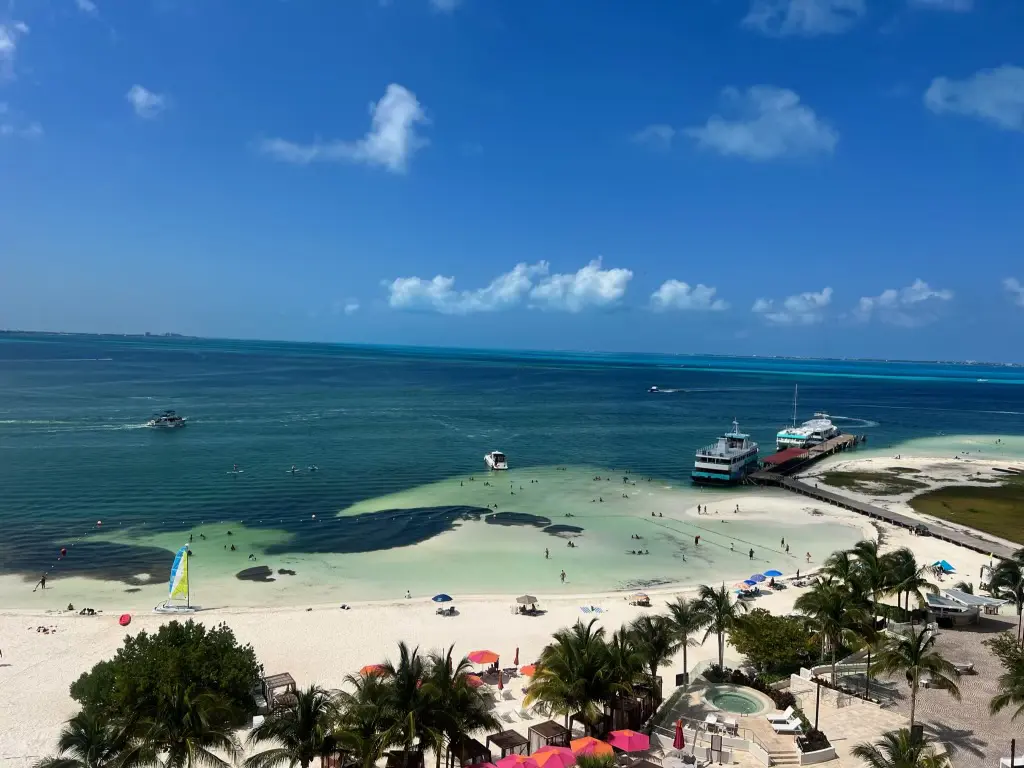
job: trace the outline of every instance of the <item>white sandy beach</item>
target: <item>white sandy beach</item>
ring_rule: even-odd
[[[605,609],[597,618],[609,631],[645,612],[655,611],[684,590],[677,587],[661,590],[648,589],[654,608],[630,607],[623,592],[575,595],[538,593],[546,613],[538,618],[513,615],[511,607],[515,594],[468,597],[456,595],[459,616],[440,618],[428,596],[352,604],[348,612],[332,605],[207,610],[195,616],[208,626],[226,621],[242,643],[252,643],[267,673],[290,671],[300,685],[342,686],[344,677],[393,653],[400,639],[428,650],[454,643],[459,653],[487,647],[501,654],[503,665],[509,665],[518,646],[520,665],[533,661],[556,629],[587,618],[579,607],[595,605]],[[126,632],[116,624],[116,612],[90,617],[6,608],[0,615],[0,764],[23,768],[52,750],[62,723],[76,711],[68,692],[71,682],[97,662],[113,656]],[[966,578],[974,577],[988,558],[932,538],[915,537],[906,531],[883,524],[886,549],[908,545],[920,561],[950,560]],[[833,521],[852,514],[794,496],[777,501],[755,513],[809,522],[820,517],[808,515],[813,506]],[[755,604],[778,614],[789,613],[800,590],[792,587],[760,597]],[[170,618],[145,611],[135,613],[129,631],[152,630]],[[775,566],[788,573],[815,567],[830,553],[821,551],[809,566],[802,556],[791,558],[790,567]],[[689,652],[689,666],[715,655],[714,639]],[[668,693],[675,674],[682,671],[681,653],[662,674]],[[522,699],[521,685],[512,685],[516,699],[498,703],[499,711],[518,710]],[[738,559],[734,580],[745,578],[750,570],[745,557]],[[735,498],[741,509],[755,507],[757,493]],[[906,457],[899,462],[868,458],[874,468],[908,464]],[[14,586],[9,578],[0,583],[0,600]],[[868,533],[874,530],[859,516],[855,522]],[[40,625],[55,629],[50,635],[36,632]],[[962,462],[965,471],[979,471],[968,462]],[[17,579],[17,588],[24,592],[24,582]],[[259,590],[271,585],[245,585]],[[726,657],[738,661],[730,648]],[[525,731],[528,722],[516,727]]]

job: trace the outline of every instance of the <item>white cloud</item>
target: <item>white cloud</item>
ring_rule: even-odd
[[[387,86],[386,92],[379,101],[370,105],[371,128],[363,138],[355,141],[336,140],[325,142],[317,140],[309,144],[301,144],[278,138],[266,139],[259,143],[260,151],[278,160],[303,165],[315,162],[357,162],[383,167],[394,173],[404,173],[413,154],[429,142],[416,133],[416,126],[428,122],[423,108],[413,93],[402,86],[394,83]]]
[[[417,277],[398,278],[389,283],[385,282],[389,292],[389,305],[396,309],[409,309],[430,310],[445,314],[459,315],[508,309],[518,304],[534,285],[534,279],[546,275],[549,269],[547,262],[541,261],[533,265],[519,263],[510,271],[499,276],[484,288],[471,291],[458,291],[454,289],[455,278],[438,275],[429,280]]]
[[[96,3],[91,0],[74,0],[77,7],[81,12],[92,15],[96,14],[98,10]]]
[[[124,96],[132,106],[137,116],[144,119],[154,119],[166,109],[167,103],[165,96],[151,91],[140,85],[134,84]]]
[[[442,13],[451,13],[461,4],[461,0],[430,0],[430,4],[433,9]]]
[[[671,279],[664,282],[650,297],[651,306],[655,311],[678,310],[721,311],[728,309],[728,303],[719,298],[715,298],[717,292],[716,288],[698,284],[692,287],[685,282]]]
[[[701,146],[710,148],[724,155],[741,157],[756,161],[765,161],[785,157],[805,156],[817,153],[832,154],[839,139],[839,133],[825,121],[818,118],[813,109],[801,103],[798,95],[791,90],[765,85],[751,86],[744,94],[732,87],[722,91],[726,101],[732,104],[739,117],[733,121],[716,114],[703,126],[687,129],[686,133],[698,141]]]
[[[976,117],[1008,130],[1024,130],[1024,68],[1006,64],[992,69],[980,70],[970,77],[962,80],[954,80],[944,77],[935,77],[924,96],[924,104],[935,113],[953,113]]]
[[[459,315],[505,310],[519,305],[528,297],[531,307],[577,312],[589,306],[603,307],[614,304],[621,298],[632,275],[631,271],[623,269],[601,269],[601,260],[597,259],[573,274],[549,274],[549,265],[545,260],[533,264],[519,263],[509,272],[499,275],[486,286],[475,290],[456,290],[454,277],[438,275],[431,279],[406,277],[383,283],[389,292],[388,305],[395,309],[436,311],[442,314]]]
[[[799,35],[808,37],[817,35],[843,33],[856,24],[866,11],[865,0],[752,0],[749,12],[743,21],[744,25],[768,35],[777,36]]]
[[[566,311],[576,313],[587,307],[607,307],[615,304],[622,298],[633,275],[631,270],[619,268],[603,270],[600,256],[573,274],[556,274],[545,278],[530,291],[530,300],[542,308]]]
[[[1024,286],[1017,278],[1009,277],[1003,280],[1003,287],[1012,295],[1014,303],[1020,306],[1024,307]]]
[[[831,287],[825,287],[821,292],[807,292],[787,297],[778,308],[773,299],[758,298],[752,307],[753,312],[761,315],[769,322],[780,325],[809,325],[821,322],[824,309],[830,304],[833,292]]]
[[[6,79],[14,77],[14,65],[20,39],[29,33],[29,28],[25,23],[17,21],[6,23],[0,23],[0,78]]]
[[[16,138],[35,139],[43,136],[43,129],[40,123],[33,121],[26,121],[23,115],[14,110],[10,109],[7,103],[0,101],[0,139],[7,138]]]
[[[967,12],[973,10],[974,4],[974,0],[908,0],[909,4],[916,7],[933,10],[957,12]]]
[[[953,291],[942,289],[934,289],[920,278],[909,286],[899,289],[887,289],[877,296],[860,298],[853,315],[855,319],[866,322],[876,316],[885,323],[910,327],[923,325],[933,321],[937,317],[925,306],[952,300]]]
[[[673,127],[666,124],[652,124],[634,134],[632,138],[633,142],[657,149],[669,149],[677,132]]]
[[[360,308],[360,304],[355,301],[348,301],[344,306],[343,311],[345,315],[350,316],[355,314]]]

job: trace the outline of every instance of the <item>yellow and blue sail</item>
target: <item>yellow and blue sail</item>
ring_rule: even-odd
[[[188,555],[189,547],[185,544],[176,554],[171,569],[169,585],[169,596],[172,600],[177,597],[188,598],[189,585],[188,584]]]

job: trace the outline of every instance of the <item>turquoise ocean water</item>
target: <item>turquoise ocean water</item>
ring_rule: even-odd
[[[878,450],[924,438],[955,444],[956,435],[1024,435],[1024,369],[973,365],[470,351],[205,340],[0,334],[0,574],[82,576],[131,582],[143,573],[163,580],[174,543],[205,526],[236,524],[237,541],[265,558],[357,556],[394,567],[396,552],[419,550],[421,567],[429,568],[429,545],[461,521],[481,521],[494,510],[481,507],[483,496],[425,490],[419,507],[415,490],[441,482],[483,482],[482,457],[488,450],[504,450],[518,475],[510,483],[486,537],[507,536],[527,547],[544,548],[545,535],[561,547],[565,541],[540,532],[547,524],[601,525],[559,519],[559,498],[531,492],[558,484],[557,467],[568,467],[573,483],[596,472],[611,477],[653,478],[658,487],[686,488],[694,450],[726,430],[735,416],[769,454],[775,432],[791,419],[793,384],[800,384],[800,419],[826,409],[845,430],[869,435],[869,447]],[[184,430],[164,432],[142,427],[154,412],[171,407],[190,419]],[[54,563],[54,553],[71,542],[75,555]],[[682,528],[664,537],[689,541],[692,531]],[[318,472],[288,473],[290,466],[318,465]],[[516,495],[514,484],[526,482],[528,490]]]

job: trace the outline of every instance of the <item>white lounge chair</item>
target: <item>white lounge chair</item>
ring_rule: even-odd
[[[802,725],[800,719],[794,718],[784,723],[777,723],[773,722],[772,726],[776,733],[780,734],[785,733],[799,733],[802,729]]]
[[[791,706],[782,712],[776,712],[765,715],[766,719],[773,724],[777,722],[782,723],[790,720],[794,712],[794,708]]]

